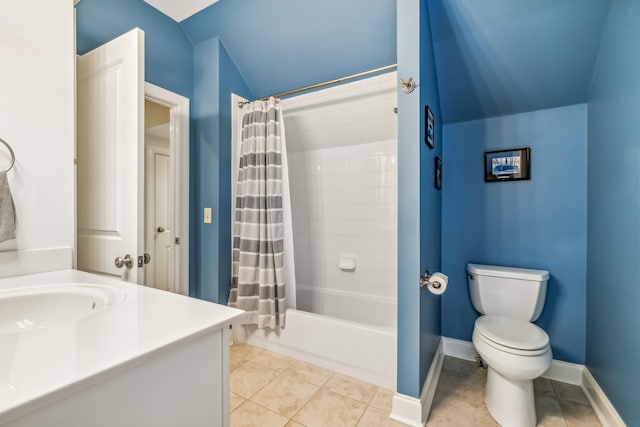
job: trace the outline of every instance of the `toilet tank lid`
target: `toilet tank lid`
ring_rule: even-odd
[[[549,276],[548,271],[510,267],[486,265],[474,264],[467,264],[467,272],[473,274],[494,277],[501,277],[525,280],[539,281],[548,280]]]

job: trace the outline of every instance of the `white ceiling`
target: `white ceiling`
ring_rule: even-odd
[[[144,1],[173,19],[178,22],[180,22],[186,19],[213,4],[220,0],[144,0]]]

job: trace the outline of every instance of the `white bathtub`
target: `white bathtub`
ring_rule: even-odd
[[[302,311],[319,314],[368,325],[391,328],[394,332],[397,321],[397,305],[395,301],[389,299],[330,289],[320,288],[296,284],[297,309]]]
[[[300,308],[317,310],[325,314],[320,314],[291,309],[287,310],[285,328],[280,330],[258,329],[253,326],[233,327],[236,341],[243,342],[292,357],[393,390],[396,386],[397,354],[396,304],[390,300],[365,296],[298,285],[297,303]],[[347,317],[347,320],[335,316]]]

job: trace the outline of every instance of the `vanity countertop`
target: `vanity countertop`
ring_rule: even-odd
[[[23,289],[27,287],[69,284],[99,284],[115,290],[120,297],[113,307],[76,321],[60,321],[45,327],[14,333],[0,333],[0,425],[31,411],[74,393],[153,358],[185,342],[210,334],[239,320],[244,316],[244,312],[233,308],[75,270],[64,270],[55,272],[13,277],[0,279],[0,295],[10,289]]]

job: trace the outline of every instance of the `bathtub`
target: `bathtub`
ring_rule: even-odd
[[[297,285],[297,309],[288,309],[286,313],[286,326],[281,330],[258,329],[254,326],[234,326],[234,339],[288,356],[368,382],[393,390],[396,386],[397,356],[396,302],[391,300],[302,285]]]

